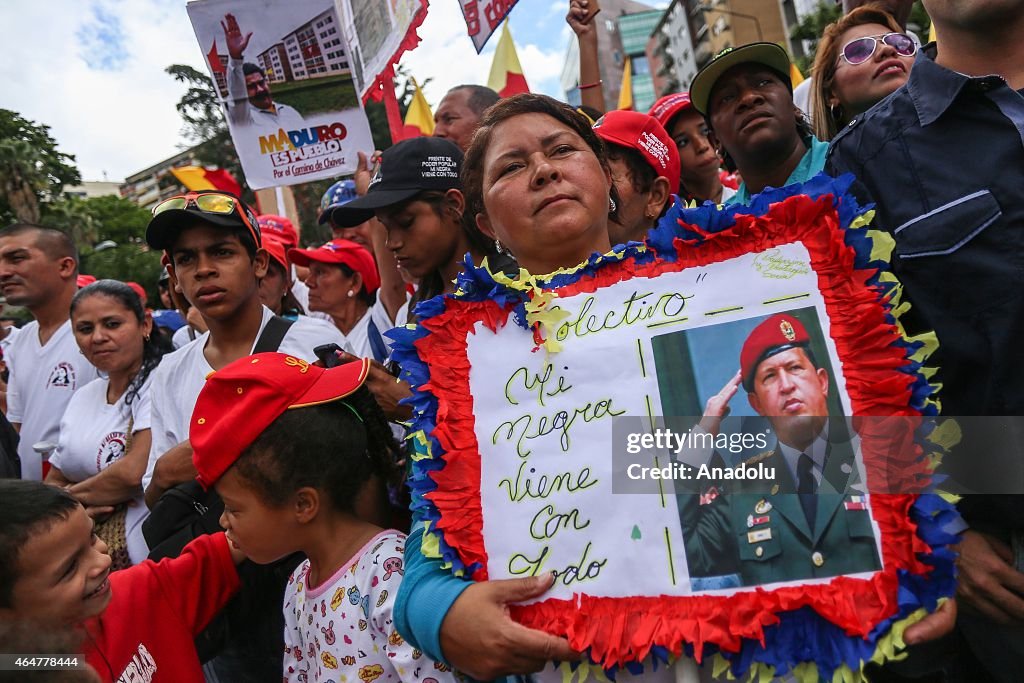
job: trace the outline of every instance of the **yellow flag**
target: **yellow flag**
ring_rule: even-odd
[[[804,77],[798,68],[795,64],[791,62],[790,67],[790,75],[792,87],[795,89],[798,86],[804,81]]]
[[[405,138],[423,136],[431,136],[434,131],[434,121],[432,112],[415,78],[413,78],[414,92],[413,97],[408,109],[404,120],[405,128]]]
[[[623,65],[623,76],[619,96],[617,109],[624,110],[632,110],[634,105],[631,81],[631,58],[627,56]]]
[[[182,167],[171,168],[171,172],[180,183],[190,190],[196,191],[205,190],[214,190],[218,188],[206,178],[206,172],[204,168],[195,166],[182,166]]]
[[[504,23],[492,63],[487,85],[502,97],[507,97],[511,95],[530,92],[529,87],[525,78],[506,19]]]

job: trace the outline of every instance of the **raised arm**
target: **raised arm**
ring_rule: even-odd
[[[596,0],[571,0],[566,20],[576,35],[579,43],[580,63],[580,77],[579,75],[581,103],[602,112],[606,109],[598,59],[598,42],[597,27],[593,17],[597,14],[591,12],[591,3],[596,4]]]
[[[253,33],[243,35],[234,16],[228,12],[221,23],[224,33],[229,55],[228,73],[226,78],[228,95],[227,106],[229,115],[233,123],[242,124],[249,122],[248,96],[243,67],[244,52]]]

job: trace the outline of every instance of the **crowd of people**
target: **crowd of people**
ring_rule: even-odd
[[[288,217],[257,214],[238,197],[218,191],[187,192],[158,203],[144,234],[150,248],[164,255],[156,311],[137,285],[80,274],[75,245],[66,234],[42,225],[18,224],[0,230],[0,290],[8,303],[26,308],[34,320],[0,339],[7,374],[5,419],[19,434],[20,479],[0,479],[0,638],[11,643],[40,642],[86,659],[81,681],[216,681],[427,681],[512,676],[554,681],[563,675],[547,663],[580,658],[565,639],[517,625],[506,605],[544,595],[552,576],[475,583],[454,576],[422,551],[424,527],[402,483],[411,387],[399,377],[386,331],[417,321],[417,303],[452,293],[466,256],[512,278],[569,268],[647,234],[676,201],[731,205],[820,174],[853,173],[859,200],[875,203],[875,225],[895,239],[893,266],[912,305],[912,325],[938,334],[942,409],[949,415],[1024,415],[1024,371],[1017,345],[1024,336],[1024,201],[1024,1],[924,0],[938,40],[925,46],[905,29],[911,1],[844,2],[844,15],[822,35],[810,78],[794,93],[787,52],[773,43],[757,43],[726,49],[698,72],[687,92],[665,95],[648,112],[604,112],[591,0],[570,0],[567,21],[580,42],[582,108],[529,93],[504,99],[481,85],[452,88],[438,106],[435,134],[360,156],[358,172],[325,192],[318,219],[332,228],[332,240],[306,249]],[[870,681],[1015,681],[1024,662],[1024,495],[964,495],[957,598],[906,630],[907,660],[867,669]],[[952,457],[970,460],[975,449],[1023,449],[1017,436],[967,432]],[[706,412],[720,418],[741,385],[758,401],[754,374],[733,380],[725,401],[713,397]],[[665,667],[620,677],[673,680],[677,674]]]

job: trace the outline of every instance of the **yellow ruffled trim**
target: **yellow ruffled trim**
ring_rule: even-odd
[[[556,290],[545,289],[541,284],[559,276],[571,276],[583,269],[608,261],[622,261],[626,256],[624,252],[609,251],[601,256],[593,265],[589,259],[571,268],[563,268],[544,275],[534,275],[522,267],[516,276],[510,277],[503,272],[492,272],[486,260],[481,265],[495,282],[507,288],[525,293],[528,297],[524,304],[527,324],[532,329],[538,329],[543,340],[540,345],[549,353],[556,353],[562,349],[562,345],[556,338],[556,332],[562,321],[569,317],[569,312],[561,309],[554,309],[553,304],[559,298]],[[646,252],[646,246],[642,245],[633,247],[630,255]]]
[[[878,664],[903,659],[907,656],[905,643],[903,637],[905,630],[928,615],[928,611],[922,607],[903,619],[893,623],[889,631],[876,642],[876,648],[869,662]],[[741,679],[749,683],[768,683],[775,678],[775,668],[769,665],[755,662]],[[811,662],[803,662],[792,667],[793,678],[800,683],[819,683],[823,680],[816,665]],[[833,672],[830,683],[865,683],[867,680],[864,675],[863,669],[855,670],[844,664]],[[729,670],[730,661],[717,652],[712,659],[712,673],[715,678],[721,678],[724,674],[725,680],[738,680]],[[947,599],[939,599],[940,606]]]
[[[592,664],[585,658],[579,662],[574,672],[570,662],[563,662],[559,663],[558,668],[562,678],[562,683],[583,683],[592,679],[604,683],[612,683],[600,666]]]

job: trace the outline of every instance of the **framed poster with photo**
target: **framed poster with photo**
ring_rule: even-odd
[[[826,679],[892,653],[905,626],[921,617],[954,591],[950,535],[943,530],[956,511],[928,487],[934,445],[921,432],[901,441],[891,438],[892,419],[917,419],[935,412],[931,387],[920,370],[921,344],[907,340],[894,314],[899,287],[885,267],[886,241],[868,229],[871,216],[846,192],[850,181],[819,176],[805,184],[763,193],[747,207],[671,209],[643,245],[633,243],[541,279],[522,273],[517,279],[467,263],[455,296],[423,303],[418,328],[396,331],[396,355],[414,388],[413,502],[429,522],[423,546],[454,572],[478,580],[524,577],[554,570],[556,583],[541,599],[512,609],[518,622],[562,636],[607,671],[687,654],[714,658],[735,675],[783,673],[810,666]],[[869,417],[888,419],[888,439]]]

